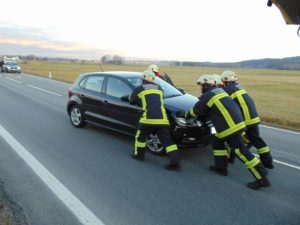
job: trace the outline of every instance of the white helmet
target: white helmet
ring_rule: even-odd
[[[157,73],[158,71],[159,73],[159,69],[157,65],[153,64],[151,65],[149,65],[148,70],[152,70],[152,71]]]
[[[210,74],[207,74],[200,76],[198,80],[197,79],[197,84],[200,85],[206,84],[211,85],[216,85],[216,82],[215,81]]]
[[[141,77],[145,80],[150,81],[148,82],[153,82],[155,78],[155,75],[153,71],[148,69],[149,70],[145,70],[142,74],[143,76]]]
[[[212,74],[211,76],[214,80],[216,83],[216,85],[222,85],[223,83],[221,79],[221,76],[218,74]]]
[[[221,79],[223,82],[232,81],[237,81],[237,76],[235,72],[230,70],[226,70],[222,73],[221,78]]]

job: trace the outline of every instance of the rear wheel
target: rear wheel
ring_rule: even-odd
[[[148,152],[152,153],[150,154],[159,155],[163,155],[165,152],[165,150],[158,137],[156,134],[151,134],[147,140],[147,148]]]
[[[85,127],[86,123],[84,120],[83,115],[79,107],[77,106],[79,105],[74,105],[71,107],[70,114],[70,120],[73,126],[79,128]]]

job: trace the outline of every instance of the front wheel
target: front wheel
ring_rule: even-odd
[[[147,140],[147,148],[148,152],[152,153],[150,154],[159,155],[163,155],[165,152],[165,150],[158,137],[156,134],[151,134]]]
[[[86,122],[85,122],[81,111],[79,107],[77,106],[79,105],[75,105],[71,107],[70,114],[70,120],[73,126],[77,128],[81,128],[85,126],[86,124]]]

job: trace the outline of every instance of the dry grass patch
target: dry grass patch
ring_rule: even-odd
[[[253,98],[256,103],[260,116],[264,122],[283,127],[300,130],[300,71],[271,70],[261,69],[233,69],[238,73],[240,83],[244,86],[247,91]],[[40,62],[36,61],[27,63],[22,65],[23,71],[36,75],[48,77],[49,71],[51,71],[53,78],[59,80],[72,83],[80,74],[85,72],[100,71],[100,66],[95,64],[79,64],[71,63],[49,62]],[[222,73],[224,68],[187,67],[186,67],[161,66],[160,71],[165,72],[171,76],[176,86],[185,88],[186,92],[190,93],[196,96],[200,95],[199,87],[195,83],[199,76],[208,73]],[[103,65],[105,71],[142,71],[146,69],[147,65]]]

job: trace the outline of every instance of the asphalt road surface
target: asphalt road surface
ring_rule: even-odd
[[[130,157],[134,142],[132,137],[92,126],[88,126],[82,129],[76,129],[70,124],[66,109],[68,84],[24,74],[0,74],[0,180],[11,202],[17,205],[20,213],[30,225],[75,225],[79,224],[104,225],[227,225],[241,224],[270,225],[300,225],[300,133],[261,126],[261,133],[270,147],[275,161],[275,169],[268,172],[273,186],[256,191],[246,188],[245,183],[254,180],[245,167],[239,162],[229,166],[229,177],[219,176],[209,171],[208,167],[213,161],[210,146],[196,149],[181,149],[183,172],[166,171],[162,168],[168,161],[167,157],[161,157],[148,154],[145,162],[134,161]]]

